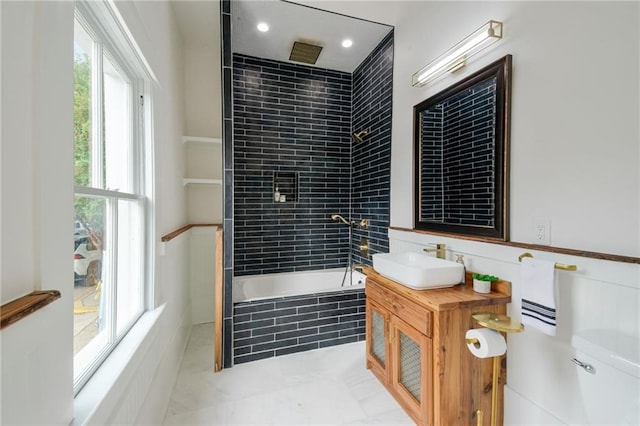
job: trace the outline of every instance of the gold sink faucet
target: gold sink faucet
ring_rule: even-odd
[[[423,251],[427,253],[431,253],[434,252],[436,253],[436,257],[442,259],[446,259],[446,244],[442,243],[437,243],[436,245],[435,243],[435,248],[424,248]]]

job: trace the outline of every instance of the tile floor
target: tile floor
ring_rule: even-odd
[[[365,342],[359,342],[277,357],[238,365],[214,374],[212,370],[213,332],[212,324],[194,325],[165,417],[164,425],[362,425],[366,424],[389,425],[414,425],[412,421],[365,366]]]

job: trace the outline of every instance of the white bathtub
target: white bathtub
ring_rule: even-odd
[[[270,298],[348,290],[364,288],[366,281],[366,275],[354,270],[352,274],[352,282],[349,286],[349,273],[345,279],[345,285],[341,287],[342,280],[345,272],[345,268],[334,269],[258,275],[233,277],[233,303]]]

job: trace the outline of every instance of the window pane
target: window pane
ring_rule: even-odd
[[[112,190],[117,190],[131,193],[136,191],[132,177],[132,158],[131,135],[133,118],[131,112],[131,89],[128,79],[123,75],[106,54],[103,58],[104,107],[105,157],[105,174],[106,178],[105,187]]]
[[[91,165],[92,137],[92,65],[93,40],[76,20],[74,30],[74,146],[74,176],[76,185],[89,186]]]
[[[144,311],[146,246],[144,221],[146,206],[144,200],[132,199],[131,194],[140,194],[144,160],[139,138],[143,134],[141,112],[137,102],[138,84],[143,78],[136,73],[135,53],[103,29],[117,27],[97,25],[94,14],[108,21],[113,18],[101,9],[93,10],[91,2],[82,2],[82,6],[76,9],[77,18],[74,22],[74,130],[75,228],[74,267],[75,271],[74,306],[74,391],[79,390]],[[91,9],[91,13],[84,14],[83,9]]]
[[[143,283],[144,279],[142,271],[143,257],[143,242],[142,201],[118,200],[118,220],[117,299],[117,337],[121,334],[143,309]]]
[[[105,257],[104,246],[105,215],[105,203],[104,199],[76,196],[74,206],[75,217],[74,244],[74,354],[77,354],[87,348],[90,342],[98,337],[104,330],[100,323],[103,316],[106,268],[104,266]],[[107,342],[103,335],[102,342],[102,347]],[[99,350],[94,344],[92,351]]]

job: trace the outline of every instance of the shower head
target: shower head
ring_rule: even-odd
[[[345,218],[338,214],[334,214],[330,216],[333,221],[340,221],[344,223],[346,225],[351,226],[352,223],[351,223],[345,219]]]
[[[369,134],[369,130],[362,130],[362,131],[355,133],[357,132],[352,133],[352,135],[351,135],[354,142],[359,143],[365,142],[364,141],[363,137],[364,137]]]

